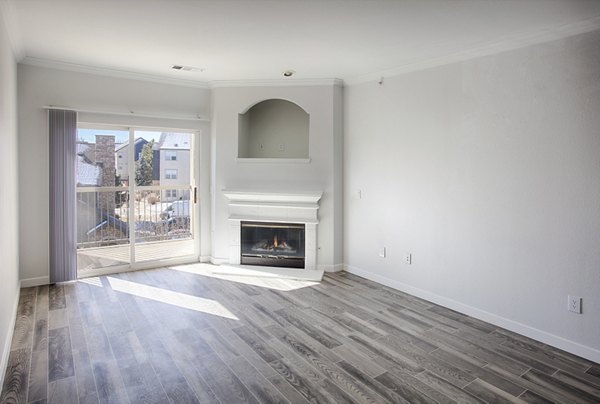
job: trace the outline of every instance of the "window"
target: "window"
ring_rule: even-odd
[[[165,159],[168,161],[176,161],[177,159],[177,152],[175,151],[165,151]]]
[[[174,198],[172,199],[177,198],[177,190],[166,190],[166,198],[169,199]]]
[[[177,179],[177,170],[175,169],[166,169],[165,172],[165,179]]]

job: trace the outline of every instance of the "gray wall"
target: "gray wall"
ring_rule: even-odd
[[[351,271],[566,349],[600,362],[600,111],[600,31],[547,43],[385,79],[382,86],[373,81],[345,88],[344,185],[345,189],[344,238],[345,263]],[[578,315],[567,311],[567,294],[583,296],[583,314]],[[403,264],[404,253],[413,253],[413,265]],[[387,258],[377,257],[380,247],[387,247]]]
[[[18,199],[17,144],[17,83],[16,62],[8,38],[8,34],[0,14],[0,174],[0,210],[2,217],[2,222],[0,226],[0,257],[2,261],[0,268],[0,384],[1,387],[7,361],[15,318],[15,310],[19,295],[18,256],[18,242],[19,238],[18,223],[19,206]],[[45,211],[49,210],[46,205]]]
[[[85,110],[118,112],[132,110],[140,113],[162,116],[209,116],[210,90],[104,76],[23,65],[18,66],[19,116],[19,202],[22,213],[19,218],[21,251],[20,262],[20,277],[34,282],[43,283],[48,273],[48,169],[47,112],[42,107],[49,105],[67,106]],[[103,114],[82,113],[77,118],[81,121],[99,123],[110,122],[136,126],[167,127],[199,130],[202,135],[196,158],[200,163],[200,178],[199,191],[202,222],[200,238],[201,255],[210,255],[209,231],[210,209],[208,193],[210,145],[209,125],[205,122],[161,119]]]

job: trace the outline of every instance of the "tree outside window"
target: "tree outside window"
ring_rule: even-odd
[[[153,147],[154,141],[152,140],[143,146],[142,150],[141,150],[139,159],[135,162],[135,181],[136,185],[141,186],[151,186],[153,183]]]

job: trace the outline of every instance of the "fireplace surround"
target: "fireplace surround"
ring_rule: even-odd
[[[237,265],[258,265],[267,268],[276,268],[283,274],[290,274],[293,269],[306,271],[306,277],[313,279],[320,279],[324,270],[317,267],[317,234],[319,202],[323,192],[298,192],[252,191],[235,189],[224,189],[223,194],[228,199],[229,219],[229,237],[230,243],[229,264]],[[266,261],[261,261],[242,259],[243,252],[242,239],[242,223],[252,222],[257,229],[276,226],[290,226],[294,229],[304,228],[304,264],[298,263],[295,257],[293,267],[290,261],[281,261],[286,266],[278,265],[273,257]],[[261,240],[257,240],[253,245],[262,241],[269,245],[263,244],[265,255],[284,255],[289,259],[291,254],[267,254],[274,240],[263,236]],[[276,258],[285,260],[287,258]]]

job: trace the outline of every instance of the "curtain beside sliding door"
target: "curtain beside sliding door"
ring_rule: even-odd
[[[50,284],[77,279],[76,232],[76,189],[75,185],[76,165],[77,113],[73,111],[49,109],[50,179]]]

